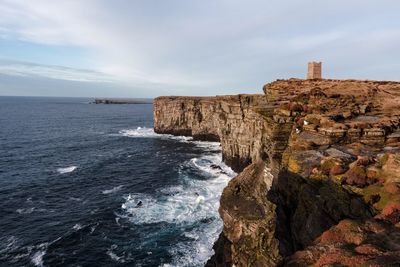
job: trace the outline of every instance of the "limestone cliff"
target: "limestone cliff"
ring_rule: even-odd
[[[265,104],[266,102],[264,95],[239,95],[235,96],[199,97],[160,97],[155,99],[154,106],[154,130],[158,133],[166,133],[176,135],[188,135],[200,140],[220,141],[222,148],[224,161],[228,163],[235,171],[240,171],[250,163],[259,159],[263,158],[263,130],[266,126],[260,115],[255,111],[254,107]]]
[[[214,247],[216,253],[206,266],[273,266],[277,265],[298,266],[354,265],[373,266],[396,266],[400,264],[399,228],[400,222],[400,127],[400,83],[392,82],[342,80],[307,80],[292,79],[277,81],[264,86],[264,95],[250,95],[203,97],[161,97],[156,99],[154,104],[155,132],[163,133],[190,135],[200,139],[221,141],[224,160],[237,171],[247,168],[229,183],[221,198],[220,214],[224,222],[224,229]]]

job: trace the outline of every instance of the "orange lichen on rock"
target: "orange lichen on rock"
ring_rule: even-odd
[[[324,232],[319,238],[319,242],[323,244],[333,244],[343,242],[357,245],[361,244],[365,237],[358,223],[354,221],[350,220],[342,220],[337,226],[332,228],[328,231]]]
[[[238,172],[251,164],[250,168],[232,180],[221,198],[221,213],[224,223],[224,229],[217,246],[231,263],[237,266],[262,266],[282,259],[287,266],[358,266],[400,266],[400,82],[314,79],[307,80],[290,79],[275,81],[264,86],[264,95],[248,95],[205,97],[161,97],[154,100],[154,132],[181,135],[192,135],[195,139],[221,141],[223,160]],[[273,176],[271,187],[263,187],[261,168],[256,167],[261,160],[269,168]],[[211,263],[207,266],[228,266]],[[217,252],[214,259],[222,259]]]
[[[343,266],[397,266],[400,261],[400,231],[391,225],[374,220],[368,220],[363,222],[346,219],[342,221],[337,225],[328,230],[315,240],[313,244],[304,250],[297,252],[285,260],[285,266],[334,266],[338,265]]]
[[[380,214],[376,216],[376,218],[389,222],[393,224],[396,224],[400,222],[400,203],[391,202],[385,206]]]

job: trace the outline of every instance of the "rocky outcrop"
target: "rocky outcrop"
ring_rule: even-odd
[[[224,230],[215,246],[216,254],[207,266],[263,266],[286,265],[290,266],[329,265],[353,266],[359,264],[367,266],[396,266],[400,261],[400,248],[397,244],[400,224],[400,83],[387,82],[344,80],[307,80],[291,79],[277,81],[264,86],[264,95],[217,96],[204,98],[164,97],[155,99],[155,130],[160,133],[192,135],[196,138],[221,141],[225,161],[239,171],[249,165],[242,173],[232,180],[222,194],[220,212],[224,225]]]
[[[341,221],[335,226],[325,232],[315,240],[315,242],[304,250],[299,251],[285,260],[285,266],[314,266],[318,267],[327,266],[399,266],[400,262],[400,257],[399,253],[400,247],[400,233],[398,229],[392,225],[375,220],[358,221],[345,219]]]
[[[269,170],[261,160],[245,168],[243,172],[230,182],[223,192],[220,202],[220,207],[219,211],[224,223],[223,233],[221,234],[219,247],[215,247],[217,252],[213,258],[208,262],[207,266],[245,266],[249,265],[254,266],[272,266],[277,264],[281,259],[279,252],[279,242],[271,233],[275,233],[275,227],[276,215],[275,210],[276,206],[266,198],[266,193],[272,187],[273,177]],[[218,258],[218,255],[223,255],[223,257]]]
[[[257,113],[256,106],[264,106],[266,102],[264,95],[239,95],[235,96],[199,97],[159,97],[155,99],[154,106],[154,128],[155,132],[160,133],[191,136],[199,140],[220,141],[222,148],[224,161],[230,165],[236,171],[240,171],[249,164],[263,158],[264,149],[263,142],[263,132],[266,127],[265,123],[262,119],[261,115]]]

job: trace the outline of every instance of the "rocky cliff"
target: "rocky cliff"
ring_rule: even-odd
[[[234,96],[200,97],[160,97],[155,99],[154,106],[154,130],[158,133],[166,133],[176,135],[188,135],[200,140],[220,141],[222,148],[224,161],[228,163],[235,171],[240,171],[252,162],[257,160],[263,158],[263,131],[266,126],[260,114],[256,112],[256,106],[265,106],[266,102],[264,95],[238,95]]]
[[[264,86],[264,94],[208,97],[161,97],[156,99],[154,105],[155,131],[161,133],[191,135],[195,138],[207,140],[220,140],[222,147],[224,160],[237,171],[243,171],[228,184],[221,197],[220,213],[224,223],[224,229],[214,247],[216,253],[206,266],[273,266],[277,265],[296,266],[356,266],[400,266],[400,131],[400,83],[390,82],[344,80],[307,80],[291,79],[277,81]]]

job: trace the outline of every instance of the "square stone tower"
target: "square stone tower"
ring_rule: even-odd
[[[308,68],[307,79],[322,79],[322,62],[309,62],[308,64]]]

